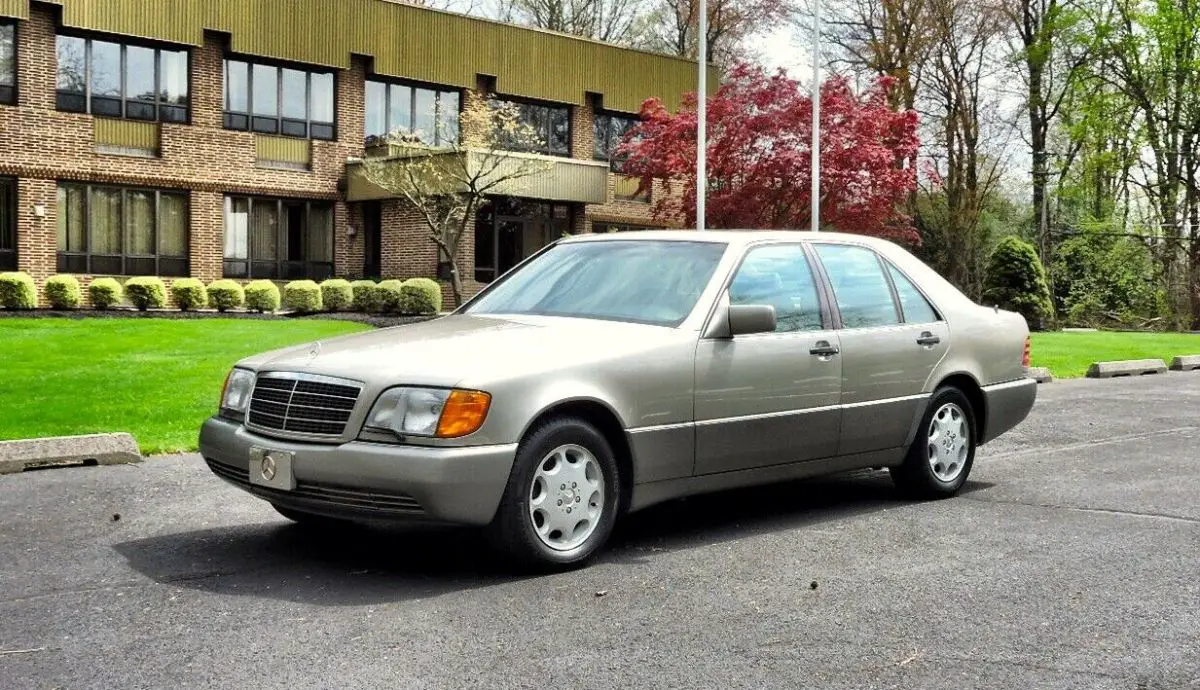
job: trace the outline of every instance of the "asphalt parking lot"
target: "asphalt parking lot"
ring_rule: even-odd
[[[602,560],[586,570],[544,577],[512,577],[482,559],[475,535],[456,531],[360,530],[318,537],[286,522],[266,505],[215,479],[196,456],[152,460],[140,466],[59,469],[0,478],[0,688],[166,688],[170,687],[441,688],[1200,688],[1200,372],[1123,380],[1058,382],[1045,387],[1027,424],[983,450],[963,496],[926,504],[899,502],[885,476],[861,475],[723,494],[658,506],[625,522]]]

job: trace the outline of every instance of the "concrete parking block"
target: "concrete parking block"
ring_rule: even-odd
[[[1188,355],[1184,356],[1177,356],[1173,358],[1170,369],[1174,371],[1191,371],[1200,370],[1200,355]]]
[[[0,441],[0,474],[18,473],[30,469],[68,465],[109,465],[141,462],[142,458],[135,439],[128,433],[101,434],[8,441]]]
[[[1039,383],[1050,383],[1054,381],[1054,378],[1051,372],[1048,368],[1040,367],[1036,367],[1027,369],[1027,377],[1032,378]]]
[[[1135,376],[1164,373],[1168,370],[1164,361],[1160,359],[1146,359],[1144,360],[1131,360],[1099,362],[1092,363],[1087,372],[1087,378],[1110,378],[1128,376]]]

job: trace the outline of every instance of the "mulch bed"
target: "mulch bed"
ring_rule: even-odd
[[[319,319],[357,322],[380,328],[423,322],[438,317],[430,316],[394,316],[348,312],[308,314],[276,313],[263,314],[254,312],[234,311],[220,313],[214,310],[206,310],[185,312],[177,310],[149,310],[144,312],[133,309],[118,308],[109,310],[43,310],[21,311],[0,310],[0,318],[71,319],[75,320],[92,319],[119,319],[140,318],[163,319],[246,319],[280,321],[303,319]]]

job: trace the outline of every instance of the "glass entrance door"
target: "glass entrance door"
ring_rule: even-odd
[[[502,198],[489,203],[477,212],[475,246],[475,280],[489,283],[570,230],[571,209],[568,205],[537,202],[508,198]]]

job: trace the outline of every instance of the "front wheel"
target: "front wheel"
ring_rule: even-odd
[[[581,419],[565,417],[550,420],[535,427],[520,445],[500,507],[491,528],[493,543],[502,555],[522,566],[543,569],[582,564],[601,548],[611,533],[619,507],[619,486],[617,465],[610,444],[594,426]]]
[[[949,387],[940,389],[932,396],[918,432],[902,465],[888,469],[898,489],[907,496],[930,499],[955,495],[966,482],[972,466],[975,453],[977,436],[974,412],[969,399],[958,388]]]

